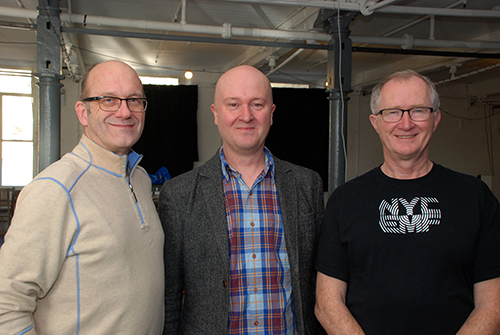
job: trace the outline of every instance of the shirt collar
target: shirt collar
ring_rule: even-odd
[[[223,150],[223,146],[221,146],[220,150],[221,168],[223,176],[223,178],[227,181],[229,181],[230,175],[229,176],[230,170],[231,172],[239,174],[239,172],[233,169],[226,160],[224,156]],[[265,147],[264,146],[265,162],[264,175],[266,175],[269,171],[271,174],[272,178],[274,178],[275,169],[274,166],[274,161],[272,155],[269,150]]]

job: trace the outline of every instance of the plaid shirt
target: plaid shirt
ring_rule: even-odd
[[[231,168],[225,160],[222,147],[220,151],[221,158],[225,193],[225,205],[228,228],[231,264],[230,269],[230,308],[228,326],[228,334],[295,334],[295,324],[291,292],[292,292],[290,267],[287,255],[278,196],[274,178],[274,166],[272,157],[269,151],[264,147],[266,166],[250,189],[243,181],[240,174]]]

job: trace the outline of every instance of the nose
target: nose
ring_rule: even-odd
[[[399,123],[400,127],[405,128],[411,128],[414,124],[413,125],[413,121],[410,117],[410,115],[408,111],[404,111],[402,117],[402,118]]]
[[[128,105],[126,100],[122,100],[119,108],[114,114],[117,118],[121,118],[126,119],[130,117],[132,113],[128,107]]]
[[[250,106],[246,105],[242,105],[240,112],[240,119],[244,121],[245,122],[250,122],[253,118],[253,112]]]

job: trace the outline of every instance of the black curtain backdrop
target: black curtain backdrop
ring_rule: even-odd
[[[197,133],[198,86],[178,86],[144,85],[144,89],[148,100],[148,105],[144,130],[140,140],[134,145],[133,149],[144,156],[140,164],[146,169],[148,173],[153,174],[164,165],[173,177],[193,169],[193,161],[198,161]]]
[[[325,192],[328,187],[328,163],[329,141],[329,106],[328,93],[323,89],[307,89],[273,88],[273,98],[276,108],[273,118],[273,123],[265,144],[271,152],[279,158],[301,166],[306,167],[319,173],[322,178]]]

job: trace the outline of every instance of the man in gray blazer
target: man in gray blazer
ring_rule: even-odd
[[[322,181],[317,173],[278,159],[263,146],[273,120],[274,105],[269,80],[260,71],[250,66],[238,66],[223,74],[217,82],[212,110],[224,144],[213,158],[200,167],[166,182],[160,194],[160,216],[165,230],[165,267],[166,297],[165,334],[238,334],[245,333],[274,334],[316,334],[320,328],[314,315],[316,277],[313,266],[323,208]]]

